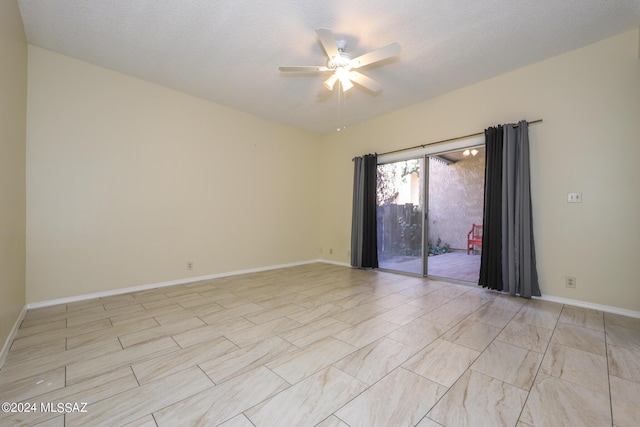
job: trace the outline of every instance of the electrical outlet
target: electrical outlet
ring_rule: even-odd
[[[193,270],[193,262],[187,262],[187,270]]]
[[[331,247],[329,250],[329,254],[333,254],[333,250]]]
[[[573,192],[567,194],[567,202],[570,203],[582,203],[582,193],[580,192]]]
[[[567,276],[565,278],[565,286],[568,288],[576,288],[576,279],[575,277]]]

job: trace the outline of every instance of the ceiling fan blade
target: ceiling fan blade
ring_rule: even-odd
[[[393,43],[382,48],[369,52],[351,60],[351,68],[357,68],[377,62],[390,58],[399,54],[401,49],[399,44]]]
[[[282,66],[284,67],[279,67],[279,70],[283,72],[321,72],[330,71],[329,67],[323,66]]]
[[[378,92],[382,88],[380,84],[374,80],[356,71],[352,71],[349,75],[350,80],[357,84],[358,84],[373,92]]]
[[[331,30],[325,28],[321,28],[316,30],[319,39],[323,47],[329,58],[332,58],[340,55],[339,51],[337,47],[335,38]]]

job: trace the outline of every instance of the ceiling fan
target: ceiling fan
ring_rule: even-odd
[[[350,55],[345,52],[346,44],[344,40],[335,40],[333,33],[329,29],[321,28],[316,30],[320,42],[329,58],[326,66],[301,66],[279,67],[279,70],[283,72],[309,72],[313,73],[318,72],[333,72],[325,81],[324,85],[328,90],[333,90],[335,83],[339,81],[343,91],[346,91],[353,87],[353,82],[373,92],[379,92],[382,86],[374,80],[355,70],[362,67],[393,57],[400,53],[400,47],[397,43],[393,43],[352,59]]]

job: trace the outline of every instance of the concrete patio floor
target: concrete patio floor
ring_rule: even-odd
[[[453,251],[442,255],[432,256],[428,257],[428,275],[441,277],[470,282],[477,284],[479,276],[481,255],[477,254],[471,254],[467,255],[466,251]],[[422,274],[422,261],[421,257],[408,257],[395,257],[379,261],[379,268],[416,274]]]

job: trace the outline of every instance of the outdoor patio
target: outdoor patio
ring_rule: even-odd
[[[464,251],[453,251],[441,255],[431,256],[428,259],[428,275],[433,276],[444,277],[452,279],[475,283],[478,283],[481,256],[478,254],[468,254]],[[380,268],[399,271],[416,274],[422,274],[422,262],[420,257],[406,257],[395,257],[384,260],[379,260]]]

